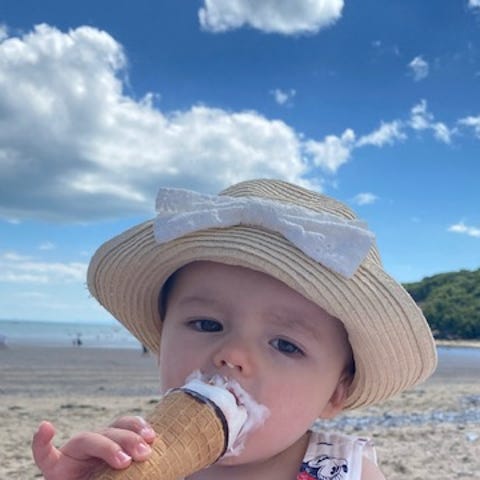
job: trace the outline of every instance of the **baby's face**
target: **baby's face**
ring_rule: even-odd
[[[224,460],[230,464],[272,456],[282,451],[302,436],[317,417],[330,417],[340,410],[346,387],[345,382],[340,381],[349,357],[348,341],[342,324],[310,301],[273,277],[249,269],[210,262],[196,262],[185,267],[176,274],[173,287],[169,295],[163,328],[160,361],[161,382],[163,390],[183,385],[187,376],[197,369],[207,374],[219,373],[236,380],[256,401],[269,409],[270,415],[262,428],[252,432],[242,455]]]

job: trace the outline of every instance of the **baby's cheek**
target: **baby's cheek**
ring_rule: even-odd
[[[183,382],[179,383],[174,381],[174,380],[171,375],[160,375],[160,391],[162,394],[173,388],[177,388],[183,385]]]
[[[176,384],[175,380],[176,376],[174,369],[168,367],[164,365],[160,365],[159,374],[160,385],[160,389],[161,393],[165,393],[168,390],[175,387],[182,386],[180,385]]]
[[[178,363],[173,363],[171,362],[167,365],[160,365],[160,384],[161,392],[164,393],[168,390],[174,388],[178,388],[182,386],[186,383],[186,380],[196,369],[188,365],[181,365]]]
[[[270,416],[267,420],[265,427],[266,427],[271,438],[284,438],[289,443],[293,443],[301,437],[310,429],[317,418],[317,409],[307,401],[302,401],[298,397],[296,400],[290,399],[287,394],[283,400],[280,398],[270,406]]]
[[[253,462],[275,457],[290,447],[300,439],[306,431],[294,430],[285,428],[286,423],[292,424],[292,421],[284,421],[280,423],[278,419],[269,416],[264,425],[250,432],[245,441],[245,447],[238,456],[233,456],[225,458],[220,461],[222,465],[234,465]]]

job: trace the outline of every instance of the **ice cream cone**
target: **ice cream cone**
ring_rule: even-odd
[[[225,452],[228,442],[228,426],[222,411],[210,400],[195,392],[178,389],[165,395],[147,419],[157,434],[156,438],[152,446],[152,455],[145,461],[132,464],[124,470],[114,470],[104,466],[93,476],[91,480],[176,480],[181,479],[215,462]]]

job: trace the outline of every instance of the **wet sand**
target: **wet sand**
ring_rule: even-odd
[[[32,435],[41,420],[48,419],[55,423],[58,433],[56,440],[60,445],[77,431],[101,427],[121,414],[145,414],[158,399],[158,376],[155,358],[136,350],[25,347],[11,346],[0,350],[0,414],[3,422],[0,431],[0,479],[23,480],[42,478],[31,459],[30,444]],[[434,376],[425,383],[381,405],[360,410],[339,418],[333,426],[346,432],[374,437],[381,467],[388,480],[440,480],[478,478],[480,470],[480,363],[477,356],[459,355],[456,349],[445,353]]]

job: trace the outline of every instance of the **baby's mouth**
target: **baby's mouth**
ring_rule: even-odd
[[[235,399],[237,406],[244,406],[240,399],[240,395],[238,389],[241,389],[241,386],[237,382],[219,374],[214,374],[207,382],[208,384],[225,388]]]
[[[231,399],[225,403],[229,403],[231,407],[224,412],[229,426],[234,426],[232,431],[236,432],[232,437],[232,441],[229,445],[227,453],[224,456],[238,455],[244,447],[245,438],[249,435],[252,430],[261,427],[270,413],[267,407],[258,403],[240,384],[237,380],[221,375],[217,373],[212,375],[203,373],[196,369],[187,379],[187,389],[188,387],[188,382],[198,382],[218,388],[221,397],[221,391]]]
[[[225,389],[230,392],[235,399],[237,406],[242,406],[242,404],[239,398],[232,387],[228,387]]]

